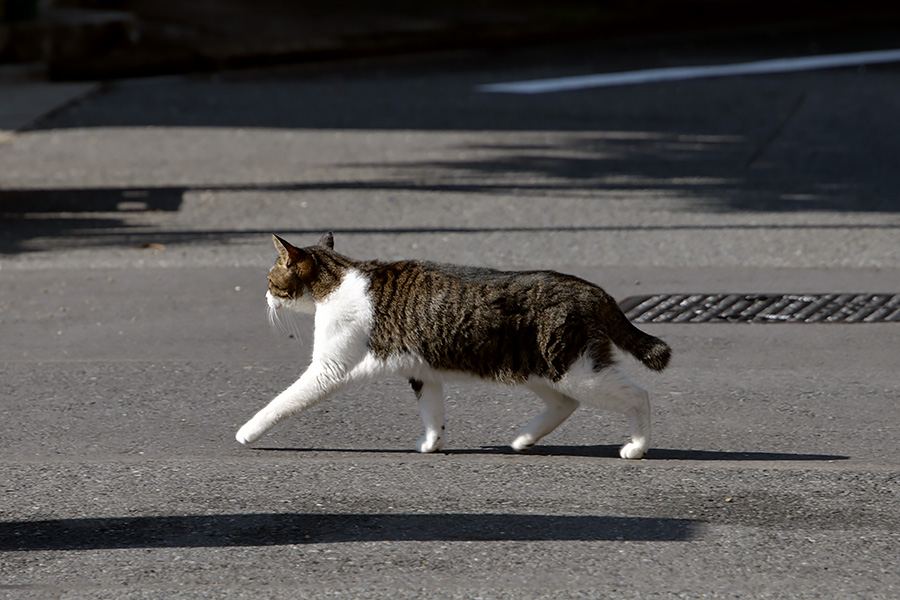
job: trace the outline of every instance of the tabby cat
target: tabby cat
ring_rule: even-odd
[[[512,442],[512,449],[525,451],[563,422],[582,402],[626,414],[631,427],[631,441],[619,450],[622,458],[642,458],[649,445],[650,409],[648,394],[615,369],[613,344],[628,352],[650,369],[662,371],[672,355],[668,344],[632,326],[612,297],[599,287],[574,276],[548,271],[509,272],[420,261],[381,262],[356,260],[335,252],[332,233],[326,233],[314,247],[298,248],[273,235],[279,257],[269,273],[268,309],[315,314],[313,360],[302,376],[239,429],[235,438],[243,444],[252,443],[281,421],[320,402],[349,383],[393,374],[408,378],[417,400],[426,431],[415,447],[420,452],[440,451],[445,435],[442,383],[466,376],[499,383],[524,385],[544,401],[547,409],[532,420]]]

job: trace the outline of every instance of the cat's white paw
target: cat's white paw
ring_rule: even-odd
[[[518,452],[526,452],[532,449],[536,442],[531,436],[525,435],[519,435],[511,444],[512,449]]]
[[[430,438],[426,434],[419,439],[416,445],[416,450],[421,453],[431,453],[439,451],[441,449],[443,441],[441,437]]]
[[[247,445],[255,441],[261,437],[264,432],[259,430],[253,425],[251,421],[242,426],[238,431],[235,437],[237,441],[243,445]]]
[[[619,453],[621,458],[630,459],[639,459],[645,456],[647,449],[646,445],[634,442],[630,442],[621,448]]]

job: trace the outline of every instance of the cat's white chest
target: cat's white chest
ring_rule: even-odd
[[[322,301],[316,303],[313,360],[329,363],[338,363],[348,368],[359,362],[367,353],[367,343],[374,321],[374,309],[372,301],[368,294],[368,280],[356,271],[349,269],[336,289]]]

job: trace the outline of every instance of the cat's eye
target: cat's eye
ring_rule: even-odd
[[[270,280],[269,285],[270,289],[272,289],[277,295],[281,296],[285,296],[285,297],[289,295],[287,289],[282,287],[275,283]]]

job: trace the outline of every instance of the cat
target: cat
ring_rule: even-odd
[[[532,420],[510,444],[515,451],[527,451],[570,416],[581,402],[626,414],[631,428],[631,440],[620,449],[621,458],[642,459],[650,443],[650,407],[648,393],[633,383],[615,367],[613,344],[628,352],[649,368],[661,372],[670,361],[671,349],[665,342],[634,327],[611,296],[599,287],[574,276],[548,271],[511,272],[414,260],[393,262],[355,260],[334,251],[334,237],[329,231],[312,247],[296,248],[278,236],[272,236],[279,256],[268,275],[269,285],[266,297],[269,310],[315,314],[312,363],[301,377],[240,428],[235,437],[241,444],[253,443],[279,422],[320,402],[349,383],[395,374],[407,378],[417,399],[425,431],[415,448],[424,454],[441,450],[445,434],[442,384],[465,376],[504,384],[523,385],[542,399],[547,408]]]

